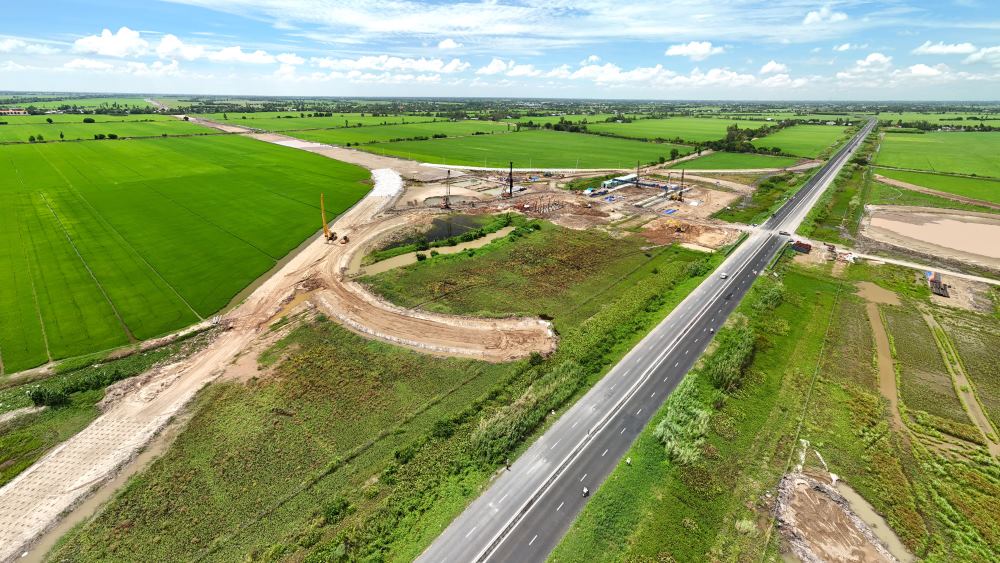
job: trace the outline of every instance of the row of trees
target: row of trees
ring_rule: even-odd
[[[94,140],[106,140],[104,139],[114,140],[119,139],[119,135],[114,133],[98,133],[93,135]],[[38,143],[45,142],[45,137],[41,134],[36,135],[31,135],[27,138],[29,143]],[[64,134],[61,130],[59,133],[59,139],[64,141],[65,137]]]

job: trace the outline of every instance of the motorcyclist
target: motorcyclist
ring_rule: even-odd
[[[583,488],[582,496],[585,497],[589,496],[589,489],[586,487]]]

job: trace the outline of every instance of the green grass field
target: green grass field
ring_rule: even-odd
[[[74,106],[82,108],[113,107],[120,107],[124,108],[135,107],[151,107],[150,103],[146,102],[144,98],[136,97],[97,97],[63,98],[54,97],[50,100],[29,102],[10,104],[6,105],[13,107],[33,107],[41,109],[57,109],[64,106]]]
[[[980,118],[985,118],[989,120],[984,123],[1000,120],[1000,115],[993,113],[984,113],[980,114],[973,112],[940,112],[932,113],[910,112],[881,112],[876,116],[879,121],[889,121],[896,122],[900,121],[907,123],[921,121],[926,121],[932,123],[939,123],[943,125],[970,126],[981,123]]]
[[[292,135],[305,140],[342,145],[347,143],[356,144],[378,143],[417,137],[432,137],[438,133],[449,137],[468,136],[477,133],[505,133],[514,129],[510,124],[485,121],[460,121],[454,122],[442,121],[440,122],[414,123],[392,125],[294,131]]]
[[[846,128],[839,126],[817,125],[796,125],[784,128],[768,136],[755,140],[751,143],[757,147],[765,147],[769,148],[778,147],[783,153],[812,158],[817,158],[843,136]]]
[[[609,133],[619,136],[647,140],[663,139],[670,140],[679,138],[687,142],[701,142],[724,139],[729,125],[736,124],[741,128],[757,128],[768,123],[764,121],[748,121],[713,118],[673,117],[665,119],[642,119],[627,123],[596,123],[588,125],[588,131]]]
[[[995,177],[1000,178],[1000,132],[932,132],[921,134],[891,133],[886,133],[875,162],[879,165],[892,167]]]
[[[637,238],[615,239],[604,233],[574,231],[545,224],[542,228],[503,238],[469,255],[437,256],[394,273],[415,280],[444,279],[473,289],[476,282],[450,277],[458,269],[477,279],[500,270],[518,271],[527,279],[480,292],[471,300],[457,290],[438,296],[443,307],[452,310],[486,307],[476,313],[494,316],[510,310],[517,297],[525,310],[551,309],[561,330],[560,347],[551,359],[494,364],[429,356],[365,339],[327,320],[307,321],[260,358],[275,371],[249,383],[231,382],[211,385],[194,403],[194,417],[174,444],[150,469],[132,479],[105,511],[69,534],[54,558],[81,561],[129,558],[228,561],[248,559],[339,560],[404,561],[413,560],[489,481],[499,462],[483,459],[471,442],[482,422],[530,391],[532,383],[567,362],[579,364],[583,378],[568,392],[577,396],[703,278],[711,266],[692,270],[692,263],[705,261],[704,254],[676,247],[636,253],[645,243]],[[514,441],[517,450],[545,423],[547,413],[572,402],[566,398],[534,407],[541,417]],[[568,253],[586,254],[588,249],[601,254],[586,271],[560,259]],[[518,295],[526,287],[561,281],[563,291],[554,297],[538,291]],[[412,285],[406,303],[418,299],[423,289]],[[578,300],[585,291],[593,292],[591,300]]]
[[[500,135],[491,135],[421,141],[399,142],[362,148],[378,154],[385,154],[429,163],[493,167],[506,167],[511,160],[517,168],[634,168],[637,160],[646,163],[656,161],[661,157],[668,158],[672,148],[677,148],[682,155],[691,152],[691,147],[666,143],[660,144],[574,133],[540,130]]]
[[[317,194],[325,192],[328,210],[335,214],[351,205],[367,191],[368,173],[360,168],[304,152],[233,136],[22,145],[5,146],[0,164],[0,357],[6,374],[55,359],[89,353],[169,332],[218,311],[238,292],[316,230]]]
[[[1000,203],[1000,179],[977,178],[962,176],[952,176],[948,175],[881,168],[876,168],[875,173],[894,179],[935,190],[993,203]]]
[[[73,140],[93,140],[95,134],[114,134],[120,137],[150,137],[180,135],[215,134],[215,130],[192,123],[173,118],[163,119],[140,120],[139,114],[125,119],[116,120],[109,116],[103,119],[97,120],[99,116],[95,116],[96,123],[84,123],[78,115],[74,121],[63,121],[51,123],[33,123],[0,125],[0,142],[28,142],[30,136],[42,136],[46,141]]]
[[[613,114],[605,113],[607,114],[570,114],[558,116],[525,116],[508,120],[504,120],[514,123],[522,123],[533,122],[534,124],[557,123],[563,120],[576,123],[586,120],[588,123],[592,124],[606,121],[608,118],[613,117]]]
[[[431,117],[402,115],[376,116],[368,114],[363,115],[359,113],[335,113],[330,117],[308,117],[311,112],[288,112],[225,113],[200,114],[197,116],[218,122],[272,131],[285,131],[307,129],[351,127],[427,122],[444,119]]]
[[[872,181],[869,186],[869,192],[865,204],[884,205],[897,205],[929,207],[964,210],[988,213],[1000,213],[997,209],[984,206],[974,205],[935,195],[922,193]]]
[[[679,163],[670,168],[675,169],[708,170],[731,170],[765,168],[783,168],[792,166],[800,160],[792,157],[781,157],[750,153],[739,153],[715,152],[704,156]]]

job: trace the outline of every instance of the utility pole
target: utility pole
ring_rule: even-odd
[[[441,206],[442,209],[450,209],[450,176],[451,172],[450,169],[447,171],[445,195],[444,197]]]
[[[513,195],[514,182],[513,177],[513,163],[514,162],[510,161],[509,175],[508,177],[509,191],[509,195],[512,199]]]
[[[637,161],[635,179],[635,187],[638,188],[640,187],[640,162],[638,159]]]

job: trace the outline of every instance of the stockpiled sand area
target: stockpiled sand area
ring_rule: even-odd
[[[929,132],[921,134],[890,133],[885,134],[875,162],[879,165],[903,168],[996,177],[1000,176],[1000,132]]]
[[[1000,246],[996,245],[1000,237],[1000,219],[990,214],[956,211],[944,209],[898,206],[877,206],[872,208],[865,235],[872,239],[935,256],[951,257],[960,260],[993,268],[1000,268]]]
[[[367,170],[308,153],[234,136],[9,146],[0,165],[0,360],[7,375],[55,359],[95,352],[156,336],[208,317],[226,305],[231,298],[319,228],[319,193],[325,192],[328,213],[333,216],[356,202],[369,188]]]

